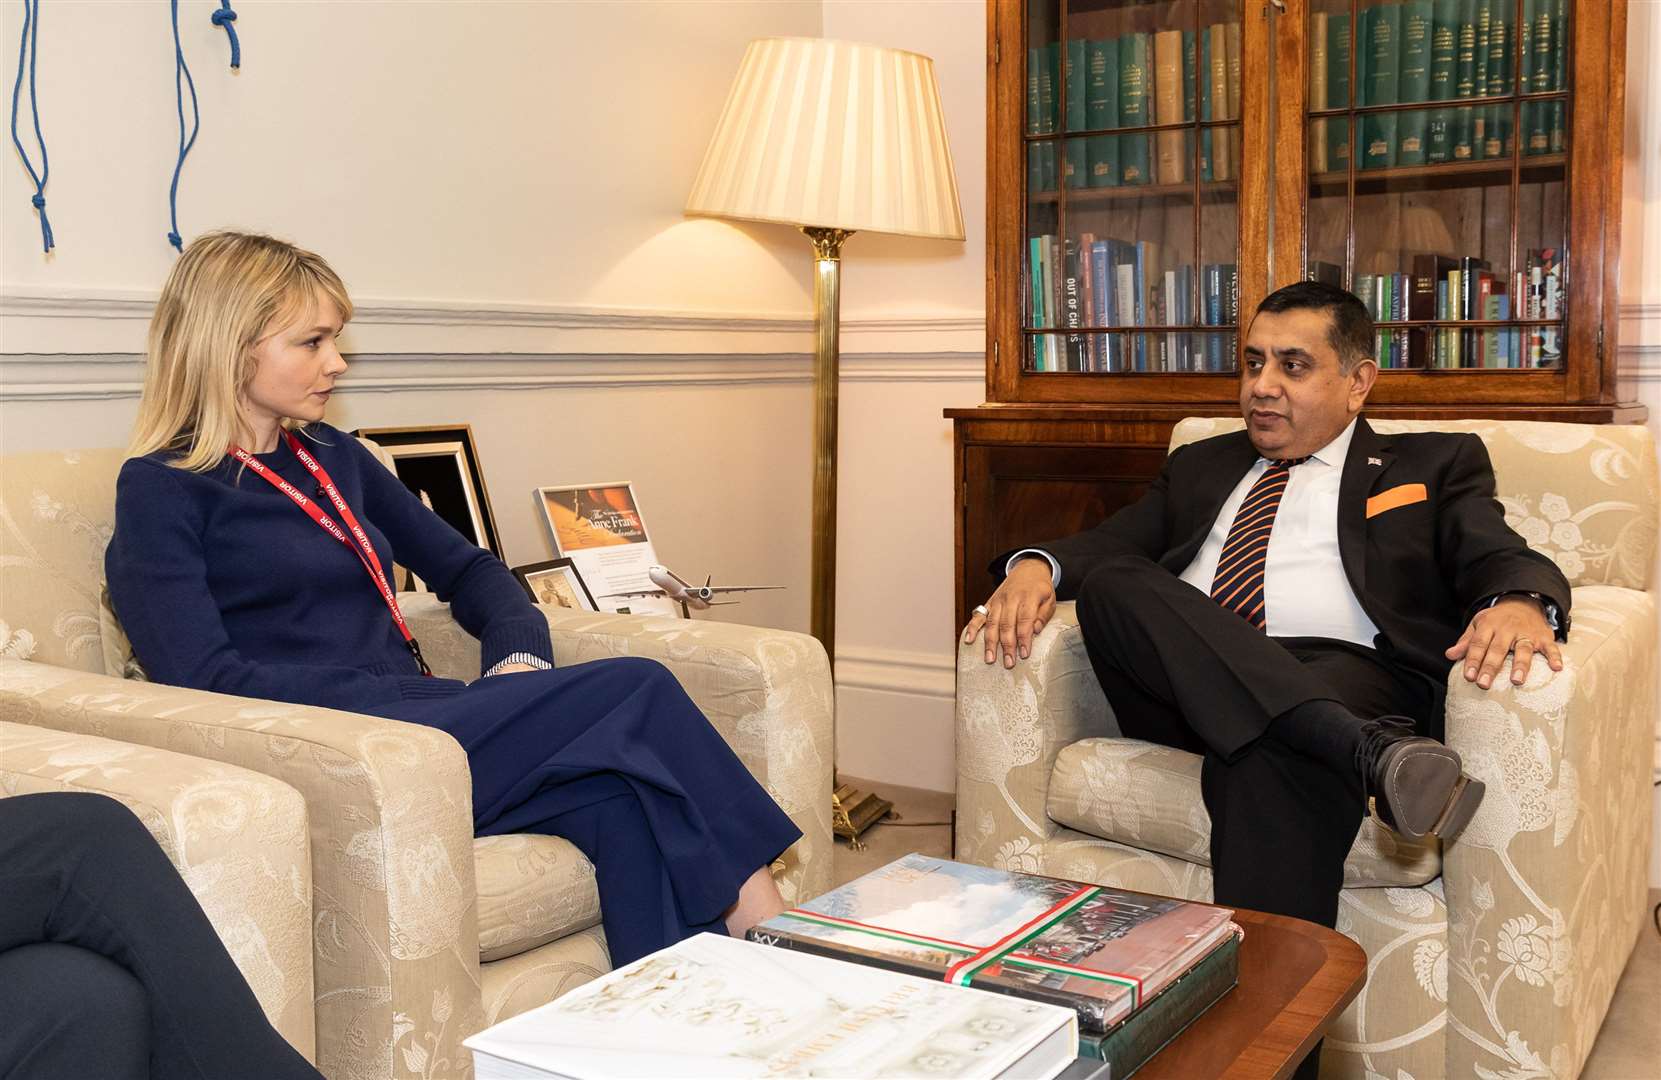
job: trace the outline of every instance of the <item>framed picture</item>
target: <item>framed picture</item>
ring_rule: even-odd
[[[501,548],[470,426],[465,425],[391,428],[361,428],[352,434],[378,444],[392,460],[394,469],[401,481],[438,515],[471,542],[501,558]]]
[[[536,502],[544,517],[557,555],[571,559],[598,592],[600,610],[622,613],[678,613],[675,607],[648,575],[657,561],[646,525],[631,483],[622,481],[538,488],[535,492]]]
[[[597,611],[598,607],[586,584],[570,558],[559,558],[552,560],[515,567],[511,570],[528,592],[533,602],[586,611]]]

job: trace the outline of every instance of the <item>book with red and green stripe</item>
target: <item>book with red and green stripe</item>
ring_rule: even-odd
[[[1042,876],[1010,872],[911,854],[750,929],[751,940],[1072,1007],[1079,1015],[1081,1036],[1090,1039],[1110,1032],[1237,934],[1230,909]],[[1172,1018],[1178,1028],[1192,1018]]]

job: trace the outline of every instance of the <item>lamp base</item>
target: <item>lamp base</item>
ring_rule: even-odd
[[[864,850],[865,845],[858,836],[872,825],[888,816],[893,810],[893,803],[872,793],[862,792],[847,784],[839,784],[832,794],[833,828],[835,835],[849,841],[850,848],[855,851]]]

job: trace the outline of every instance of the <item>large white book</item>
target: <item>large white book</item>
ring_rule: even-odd
[[[998,1078],[1048,1080],[1070,1066],[1078,1052],[1077,1016],[1071,1009],[711,934],[699,934],[610,973],[550,1003],[498,1024],[464,1041],[473,1052],[478,1080],[613,1080],[676,1077]]]

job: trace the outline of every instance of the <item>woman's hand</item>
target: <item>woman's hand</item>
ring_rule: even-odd
[[[490,674],[493,676],[510,673],[525,672],[540,670],[531,665],[523,663],[514,663],[502,666]]]

